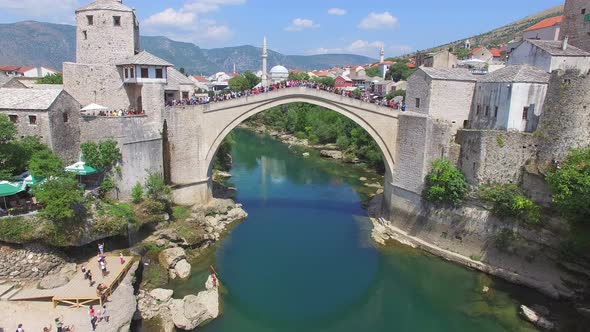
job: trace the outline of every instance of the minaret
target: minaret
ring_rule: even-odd
[[[236,71],[236,65],[234,62],[233,67],[233,72],[235,75]]]
[[[266,35],[263,40],[262,61],[262,71],[261,82],[263,87],[267,87],[269,84],[268,85],[267,65],[267,59],[268,55],[267,50],[267,46]]]
[[[382,43],[380,51],[380,63],[383,63],[384,61],[384,47]]]

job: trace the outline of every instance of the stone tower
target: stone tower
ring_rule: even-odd
[[[380,51],[380,63],[383,63],[384,61],[384,47],[382,43]]]
[[[267,60],[268,56],[267,49],[267,44],[266,35],[263,40],[262,57],[262,73],[261,80],[262,86],[267,87],[269,84],[267,70]]]
[[[90,64],[115,64],[122,60],[130,57],[137,53],[139,49],[139,25],[134,10],[124,5],[121,0],[97,0],[76,10],[76,23],[77,29],[76,42],[76,62]]]
[[[590,53],[590,1],[586,0],[566,0],[564,10],[564,16],[560,33],[560,39],[564,39],[567,35],[569,38],[568,42],[572,45],[584,50]]]

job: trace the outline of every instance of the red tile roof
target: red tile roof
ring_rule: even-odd
[[[22,66],[24,67],[20,67],[18,70],[19,73],[23,73],[23,74],[27,71],[34,69],[35,69],[35,67],[27,66]]]
[[[206,78],[202,76],[198,75],[192,75],[193,78],[199,82],[206,83],[210,81]]]
[[[489,49],[489,50],[493,57],[501,57],[501,51],[497,48],[493,48]]]
[[[231,77],[236,77],[241,75],[237,73],[229,73],[231,74],[227,74]]]
[[[388,61],[384,61],[381,63],[379,64],[393,65],[395,62],[387,60]]]
[[[410,62],[407,62],[406,65],[408,68],[416,68],[416,65]]]
[[[3,71],[16,71],[21,67],[19,66],[0,66],[0,70]]]
[[[563,19],[563,16],[556,16],[554,17],[548,18],[541,21],[526,29],[525,31],[530,31],[545,28],[554,26],[561,23]]]
[[[475,54],[475,53],[481,49],[483,47],[479,46],[481,47],[476,47],[472,49],[469,53],[471,55]]]

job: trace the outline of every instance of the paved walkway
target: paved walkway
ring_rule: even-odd
[[[45,290],[36,288],[28,288],[24,289],[11,298],[11,301],[34,300],[71,299],[93,299],[97,298],[96,291],[96,286],[101,283],[105,284],[107,287],[111,287],[116,282],[120,280],[122,272],[126,271],[133,262],[133,257],[125,257],[125,263],[121,264],[118,256],[106,256],[107,268],[108,274],[103,277],[97,260],[96,258],[91,259],[86,265],[92,272],[94,284],[90,286],[89,281],[85,279],[79,268],[68,284],[58,288]]]

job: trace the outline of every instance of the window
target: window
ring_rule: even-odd
[[[189,93],[185,91],[183,92],[182,93],[182,99],[188,99],[189,97]]]
[[[113,22],[114,26],[121,26],[121,16],[113,16]]]
[[[92,26],[93,24],[93,15],[88,15],[86,16],[88,25]]]
[[[416,108],[420,108],[420,98],[416,98],[415,101]]]
[[[485,114],[484,114],[486,117],[489,116],[489,106],[488,104],[485,108]]]
[[[28,118],[30,126],[31,125],[37,125],[37,116],[33,115],[29,115]]]
[[[67,113],[63,113],[63,122],[66,123],[68,122],[68,115]]]
[[[162,79],[163,77],[163,70],[161,68],[157,68],[156,71],[156,78],[158,79]]]
[[[529,107],[524,107],[523,109],[522,120],[528,120],[528,117]]]
[[[134,78],[134,68],[130,68],[129,70],[130,74],[130,78]]]
[[[9,115],[9,120],[13,123],[18,123],[18,115]]]
[[[495,106],[494,111],[494,117],[497,118],[498,112],[498,106]]]
[[[149,78],[149,72],[148,68],[141,68],[141,78]]]
[[[126,68],[125,67],[124,74],[125,79],[129,78],[129,70],[130,69]]]
[[[481,107],[482,106],[478,104],[476,110],[476,115],[479,115],[480,113]]]
[[[83,39],[86,40],[87,40],[88,35],[87,37],[87,31],[85,30],[81,32],[83,33]]]
[[[584,9],[581,9],[581,14],[584,15],[586,14],[586,8],[582,8]]]

